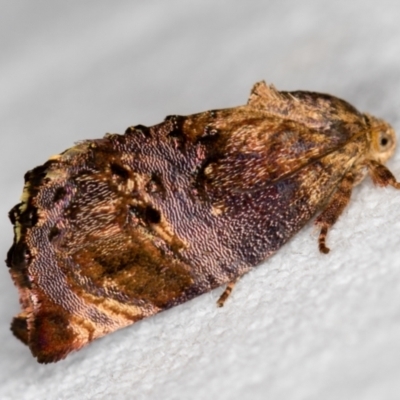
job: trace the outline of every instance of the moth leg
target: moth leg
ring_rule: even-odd
[[[223,307],[224,304],[227,299],[231,293],[236,283],[239,279],[239,276],[232,281],[228,283],[224,291],[220,297],[217,302],[218,307]]]
[[[354,184],[354,176],[351,174],[347,174],[340,183],[337,189],[333,194],[325,208],[315,221],[315,224],[321,228],[318,241],[319,243],[319,251],[326,254],[331,250],[326,245],[326,238],[328,231],[335,223],[349,202]]]
[[[375,184],[382,187],[387,186],[392,186],[397,189],[400,189],[400,183],[396,181],[396,179],[392,173],[383,165],[374,160],[370,160],[368,166],[370,175],[374,183]]]

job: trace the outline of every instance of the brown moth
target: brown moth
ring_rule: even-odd
[[[330,95],[302,91],[280,92],[261,81],[254,86],[247,105],[186,116],[171,116],[153,127],[137,126],[128,128],[124,135],[110,134],[101,139],[82,142],[27,173],[21,202],[9,212],[16,236],[7,258],[12,278],[19,289],[22,311],[12,322],[12,332],[27,345],[40,363],[56,362],[95,339],[225,284],[227,288],[217,303],[222,306],[237,279],[275,252],[317,213],[316,224],[320,229],[319,250],[327,254],[326,235],[349,201],[352,190],[368,173],[376,185],[400,188],[391,172],[383,165],[395,151],[395,132],[386,122],[360,112],[346,102]]]

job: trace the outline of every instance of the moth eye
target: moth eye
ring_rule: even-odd
[[[386,150],[391,144],[391,140],[389,136],[385,133],[381,133],[379,140],[379,144],[382,150]]]

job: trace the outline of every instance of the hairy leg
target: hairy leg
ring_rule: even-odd
[[[336,190],[333,194],[325,208],[315,221],[315,224],[321,228],[318,241],[319,243],[319,251],[326,254],[331,250],[326,245],[326,238],[328,231],[335,223],[349,202],[354,184],[354,179],[353,175],[349,173],[343,179]]]
[[[392,173],[383,165],[376,161],[372,160],[368,162],[369,173],[374,183],[375,184],[382,187],[387,186],[392,186],[397,189],[400,189],[400,183],[396,181],[396,179]]]

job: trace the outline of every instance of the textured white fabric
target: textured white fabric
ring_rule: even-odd
[[[1,186],[0,223],[3,260],[12,240],[12,229],[5,213],[19,200],[25,172],[82,139],[101,137],[107,131],[122,133],[128,125],[159,123],[168,114],[185,114],[244,104],[253,83],[263,79],[282,90],[304,89],[330,93],[346,99],[362,110],[389,120],[400,133],[400,30],[398,1],[335,0],[271,1],[98,1],[70,2],[2,0],[0,18],[0,76]],[[221,289],[101,339],[56,365],[39,365],[9,330],[10,318],[19,311],[18,297],[4,264],[0,271],[0,399],[325,399],[398,400],[400,396],[400,193],[392,189],[378,189],[368,180],[355,190],[351,203],[328,237],[331,254],[319,255],[312,223],[268,261],[243,278],[222,310],[215,305]],[[388,166],[400,179],[400,149]]]

